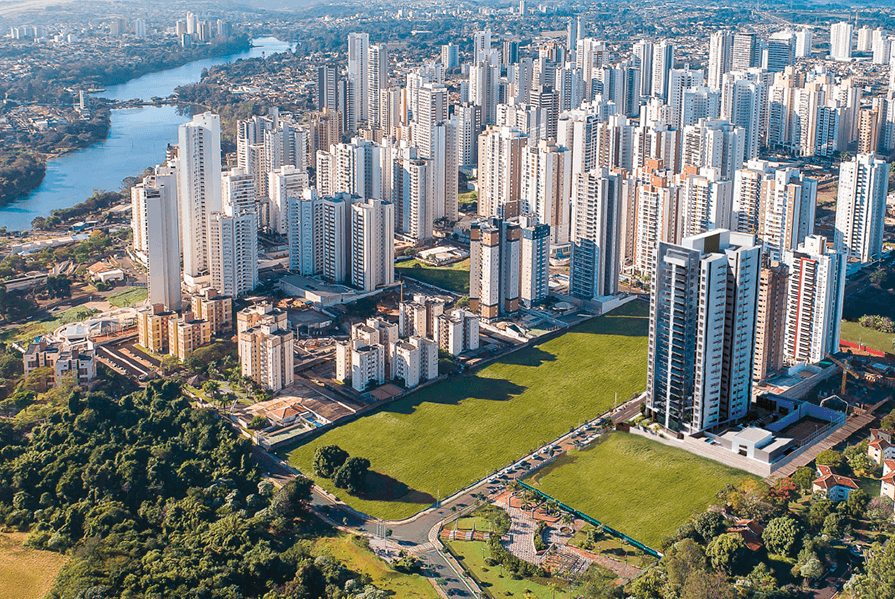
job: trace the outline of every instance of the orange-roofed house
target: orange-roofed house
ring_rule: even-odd
[[[881,487],[880,496],[887,497],[895,501],[895,460],[883,460],[883,475],[881,479]]]
[[[733,526],[728,529],[728,533],[736,533],[742,538],[747,549],[753,552],[759,551],[764,546],[761,538],[764,528],[757,521],[750,519],[743,519],[736,522]]]
[[[859,488],[857,482],[850,478],[842,475],[836,474],[830,466],[818,465],[818,478],[812,482],[812,491],[816,493],[820,492],[825,494],[827,498],[833,502],[837,502],[847,500],[850,493],[854,490]]]

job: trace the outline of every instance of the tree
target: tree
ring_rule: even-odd
[[[737,581],[737,586],[743,589],[743,597],[747,597],[750,599],[789,599],[790,595],[787,591],[780,588],[778,582],[770,568],[764,562],[757,564],[748,576]]]
[[[853,471],[860,476],[862,475],[866,476],[872,474],[877,469],[878,465],[865,453],[859,453],[849,460],[849,464]]]
[[[836,540],[840,539],[843,534],[843,521],[844,519],[842,515],[834,512],[827,515],[823,522],[823,526],[822,533],[831,539]]]
[[[866,492],[862,489],[854,489],[849,494],[847,501],[848,510],[853,518],[860,518],[863,514],[870,500],[870,498]]]
[[[798,468],[791,478],[802,491],[811,489],[812,483],[815,478],[815,474],[814,470],[806,466]]]
[[[729,507],[729,511],[741,517],[762,520],[774,509],[766,501],[770,487],[765,483],[752,478],[747,478],[734,487],[732,486],[718,494],[722,504],[726,503]]]
[[[870,280],[873,285],[880,286],[887,278],[887,273],[882,267],[878,267],[870,276]]]
[[[840,452],[830,449],[821,451],[815,459],[816,464],[830,466],[836,468],[841,467],[844,461],[844,457]]]
[[[728,583],[725,575],[720,572],[716,573],[690,576],[687,580],[680,594],[680,599],[733,599],[735,596],[734,588]]]
[[[887,497],[873,497],[870,501],[865,511],[866,517],[875,523],[884,524],[892,520],[893,512],[893,500]]]
[[[213,402],[216,400],[220,392],[220,382],[213,380],[209,380],[204,383],[202,387],[203,393]]]
[[[798,485],[790,478],[781,478],[776,481],[769,492],[768,499],[781,510],[787,509],[789,503],[797,498],[798,492]]]
[[[707,511],[699,514],[693,518],[694,527],[706,544],[710,543],[715,537],[727,529],[728,524],[724,517],[718,512],[714,511]]]
[[[351,495],[357,495],[366,491],[366,478],[370,465],[369,459],[358,457],[350,457],[339,469],[332,477],[334,485],[338,488],[346,489]]]
[[[626,589],[626,590],[637,599],[663,599],[664,596],[663,589],[665,582],[662,569],[657,566],[649,568],[631,582]]]
[[[817,556],[812,555],[799,569],[799,574],[804,578],[812,580],[818,580],[824,573],[825,569],[823,565],[820,561]]]
[[[175,356],[171,355],[165,355],[160,359],[160,363],[159,367],[163,375],[169,375],[173,373],[180,367],[180,363],[179,359]]]
[[[811,529],[815,531],[820,530],[823,526],[828,515],[834,512],[834,508],[833,504],[825,495],[818,494],[813,496],[809,507],[808,520],[808,524]]]
[[[275,494],[271,502],[271,512],[283,518],[294,518],[305,509],[311,498],[311,491],[313,487],[313,482],[305,477],[298,476],[278,490]]]
[[[736,533],[724,533],[716,537],[708,546],[706,550],[706,556],[714,569],[723,571],[730,573],[742,557],[745,551],[745,545],[740,535]]]
[[[315,452],[313,464],[313,470],[316,475],[326,478],[331,478],[343,465],[348,458],[349,454],[336,445],[320,446]]]
[[[789,516],[781,516],[770,521],[764,531],[762,538],[769,551],[776,554],[786,556],[791,556],[804,531],[795,519]]]
[[[71,296],[71,282],[67,276],[63,275],[56,275],[54,276],[48,276],[46,283],[46,288],[48,295],[52,298],[63,298]]]
[[[895,411],[892,411],[882,419],[881,424],[881,428],[887,431],[895,431]]]
[[[248,428],[254,430],[259,430],[267,427],[269,423],[267,418],[257,413],[251,420],[248,425]]]
[[[857,599],[890,599],[895,596],[895,542],[890,538],[885,544],[875,543],[868,552],[869,557],[865,565],[864,572],[853,576],[845,588],[849,595]]]
[[[662,561],[666,571],[668,584],[672,592],[676,593],[683,588],[690,577],[705,577],[707,568],[705,556],[701,547],[691,539],[685,539],[673,545],[666,553]]]

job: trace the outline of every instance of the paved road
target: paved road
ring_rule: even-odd
[[[348,506],[335,500],[321,488],[314,486],[311,504],[318,513],[340,522],[346,527],[357,533],[375,536],[391,530],[390,539],[418,556],[428,564],[430,574],[444,578],[443,590],[459,597],[474,595],[473,588],[436,547],[437,532],[443,521],[472,506],[480,495],[491,496],[500,492],[507,482],[491,482],[492,474],[439,503],[404,521],[382,522],[355,511]],[[639,398],[624,404],[618,409],[603,414],[515,462],[510,466],[515,466],[524,461],[532,461],[546,446],[562,444],[603,418],[609,417],[615,422],[625,421],[637,414],[643,399]],[[284,484],[300,473],[254,444],[251,453],[273,481]],[[519,476],[522,472],[515,472],[511,477]]]

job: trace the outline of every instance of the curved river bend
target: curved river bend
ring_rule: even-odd
[[[167,144],[176,142],[178,126],[190,119],[187,115],[178,114],[177,107],[165,105],[113,110],[109,138],[80,151],[70,153],[48,162],[46,176],[41,185],[29,195],[0,209],[0,224],[11,230],[29,230],[34,217],[49,215],[52,210],[70,207],[89,198],[95,190],[118,190],[124,178],[138,175],[147,168],[163,161]],[[114,100],[149,99],[154,96],[165,97],[171,95],[177,86],[199,82],[203,69],[245,58],[253,58],[289,50],[291,45],[273,38],[252,39],[253,47],[247,51],[217,58],[200,60],[172,69],[151,73],[117,86],[111,86],[99,95]]]

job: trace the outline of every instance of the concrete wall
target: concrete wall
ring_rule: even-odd
[[[810,393],[820,383],[841,372],[838,366],[833,365],[791,387],[784,392],[786,397],[794,399],[802,399]]]
[[[703,440],[690,437],[685,437],[681,440],[660,437],[652,433],[646,432],[638,427],[631,427],[630,432],[659,442],[672,447],[677,447],[689,452],[718,462],[733,467],[742,469],[752,474],[763,477],[767,477],[790,462],[796,457],[837,430],[845,422],[844,420],[837,426],[831,426],[810,444],[804,446],[796,451],[773,463],[765,463],[745,457],[716,445],[710,445]]]

